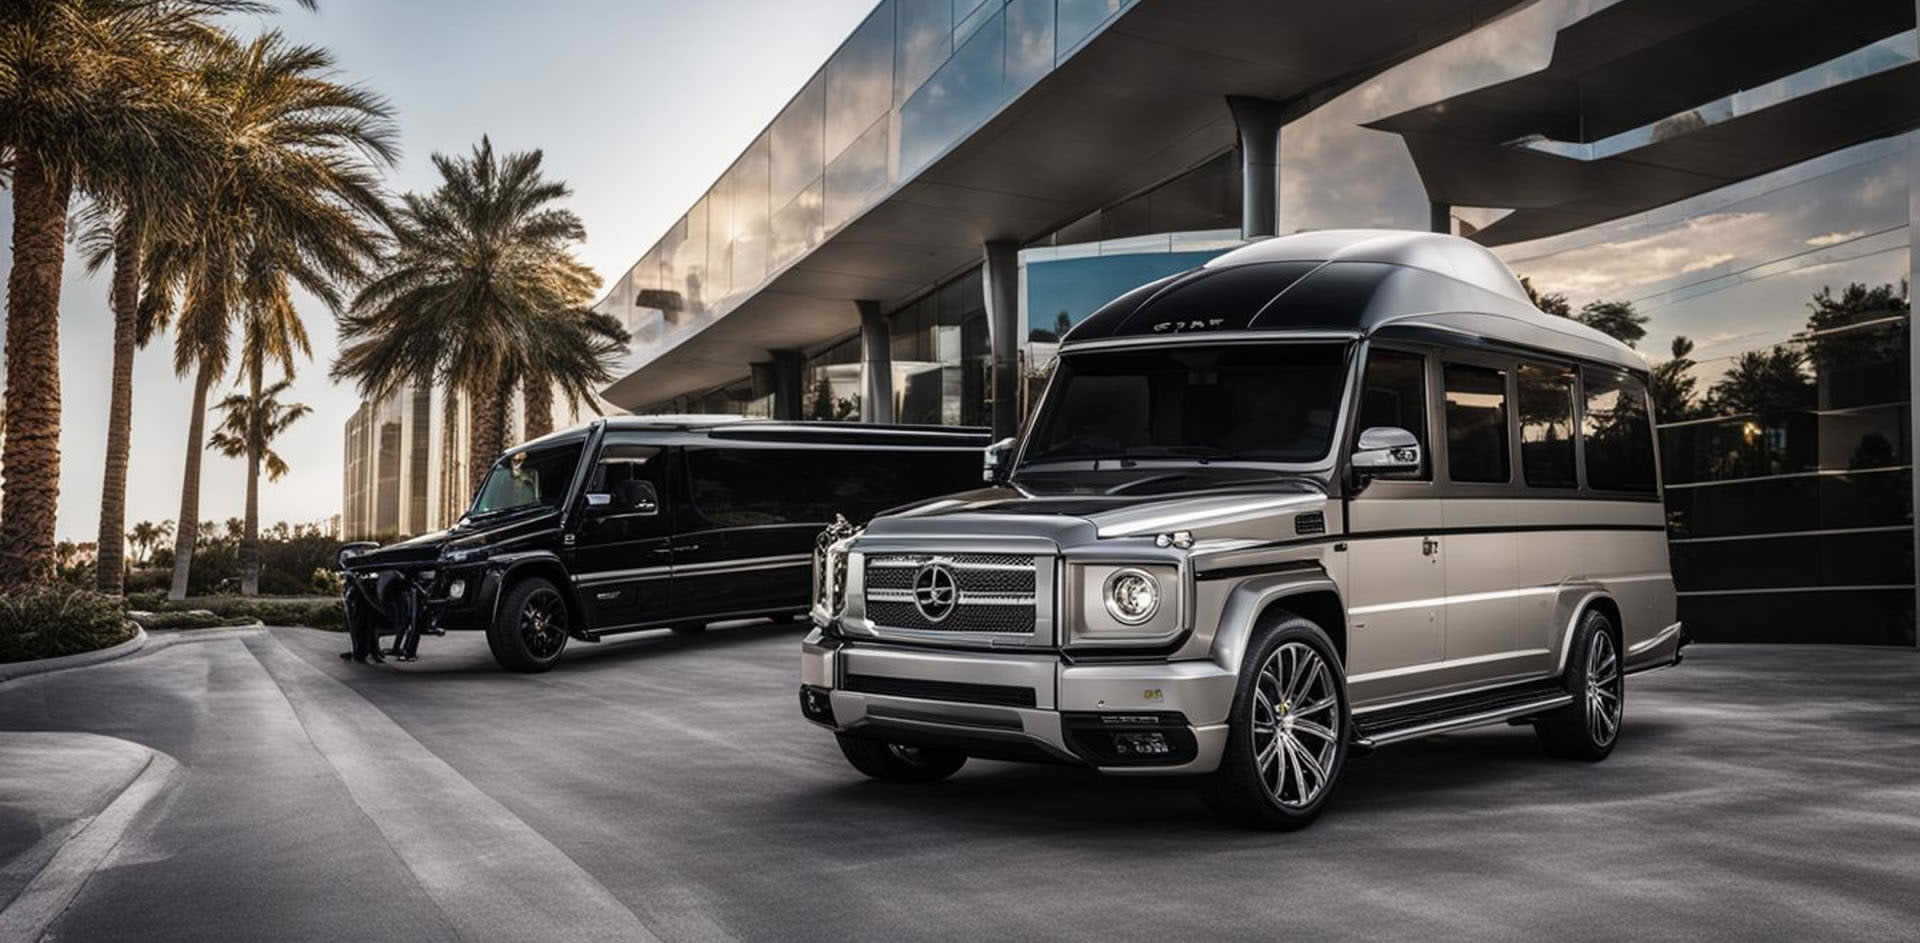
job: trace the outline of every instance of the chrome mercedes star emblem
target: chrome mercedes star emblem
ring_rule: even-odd
[[[938,623],[950,616],[956,607],[957,597],[957,580],[951,568],[943,562],[933,561],[924,565],[915,573],[912,592],[915,605],[920,614],[929,622]]]

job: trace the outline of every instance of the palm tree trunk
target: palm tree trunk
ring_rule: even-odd
[[[440,527],[451,527],[465,505],[460,503],[460,497],[465,496],[463,479],[459,469],[458,430],[460,419],[459,392],[454,386],[449,385],[443,395],[440,522]]]
[[[553,405],[552,385],[532,378],[525,382],[523,389],[523,399],[525,438],[531,440],[546,435],[553,431],[552,409]]]
[[[204,447],[204,430],[208,390],[213,380],[203,363],[196,371],[195,389],[189,423],[185,470],[183,478],[181,505],[176,533],[172,581],[169,598],[173,600],[184,599],[187,595],[192,557],[199,527],[200,474]]]
[[[59,483],[61,411],[58,316],[71,178],[46,168],[29,149],[17,152],[12,177],[13,206],[12,265],[7,288],[6,362],[8,366],[5,396],[6,434],[0,465],[0,590],[52,578],[54,562],[54,540]]]
[[[97,542],[96,589],[103,593],[118,595],[124,590],[124,550],[126,486],[130,447],[132,377],[136,346],[141,230],[138,222],[129,217],[123,218],[115,234],[111,303],[115,318],[111,399],[104,480]]]
[[[241,567],[241,592],[243,596],[257,596],[259,591],[260,554],[259,543],[259,479],[264,441],[261,410],[261,397],[263,364],[257,354],[249,365],[250,403],[247,479],[246,483],[244,529],[239,555]]]
[[[469,471],[468,492],[476,496],[490,467],[504,449],[503,443],[505,419],[506,395],[499,385],[482,381],[470,391],[471,411],[471,437],[469,451]]]

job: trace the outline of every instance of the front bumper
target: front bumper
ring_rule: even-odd
[[[809,719],[847,735],[907,744],[951,747],[989,758],[1048,761],[1094,767],[1104,772],[1135,775],[1205,773],[1218,768],[1237,676],[1212,661],[1145,660],[1091,664],[1069,662],[1056,655],[947,651],[843,640],[816,628],[802,643],[802,711]],[[1142,734],[1158,734],[1164,753],[1141,753],[1117,744],[1138,744]]]

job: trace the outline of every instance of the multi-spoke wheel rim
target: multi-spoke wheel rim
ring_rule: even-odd
[[[566,605],[557,592],[549,589],[540,589],[529,595],[520,615],[520,631],[529,653],[537,658],[544,659],[558,654],[565,642],[567,626]]]
[[[1314,648],[1301,642],[1285,642],[1266,658],[1256,678],[1253,708],[1253,759],[1269,798],[1281,806],[1297,809],[1312,804],[1329,786],[1343,731],[1336,675]]]
[[[1610,634],[1598,631],[1590,648],[1587,666],[1586,703],[1589,732],[1596,744],[1603,746],[1611,743],[1617,735],[1622,711],[1622,677],[1615,647]]]

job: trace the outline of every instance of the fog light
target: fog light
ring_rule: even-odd
[[[1120,756],[1156,756],[1169,754],[1170,747],[1164,734],[1159,732],[1147,732],[1143,733],[1118,733],[1111,735],[1115,753]]]
[[[450,599],[458,600],[464,597],[465,585],[464,580],[456,580],[451,583],[448,588],[448,595]]]
[[[802,685],[800,692],[800,702],[803,715],[806,719],[830,726],[835,724],[831,701],[830,692],[826,689]]]

